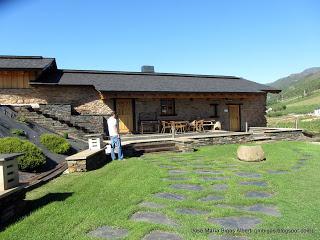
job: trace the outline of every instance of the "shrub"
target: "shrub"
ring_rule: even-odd
[[[21,115],[20,115],[16,117],[16,120],[23,123],[27,123],[27,121],[26,117],[25,117]]]
[[[5,138],[0,138],[0,153],[24,153],[24,155],[17,158],[18,162],[19,169],[25,171],[32,171],[36,170],[42,166],[46,163],[46,158],[40,149],[35,145],[27,140],[22,140],[16,137],[7,137]]]
[[[65,139],[64,138],[54,134],[42,134],[40,138],[40,142],[49,150],[52,152],[59,154],[66,154],[69,150],[70,152],[71,147],[70,143]]]
[[[26,136],[25,132],[21,129],[17,129],[13,128],[15,129],[11,129],[11,132],[10,130],[11,134],[19,136]]]
[[[63,138],[68,139],[69,138],[68,133],[64,132],[63,134]]]

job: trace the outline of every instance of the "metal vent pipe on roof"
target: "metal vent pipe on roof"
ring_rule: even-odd
[[[146,65],[145,65],[141,67],[141,72],[150,73],[154,73],[155,71],[154,70],[154,66]]]

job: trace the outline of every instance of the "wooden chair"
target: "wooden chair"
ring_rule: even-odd
[[[205,120],[197,120],[196,123],[196,131],[199,132],[203,132],[204,130],[204,125],[203,127],[204,121]]]
[[[172,123],[175,124],[175,128],[177,133],[179,132],[181,133],[185,133],[188,126],[188,122],[186,121],[180,121]]]
[[[193,132],[197,131],[196,126],[196,120],[193,121],[188,124],[188,131],[195,131]]]
[[[161,133],[166,133],[166,130],[169,129],[170,134],[172,131],[172,122],[162,121],[161,122],[161,128],[162,126],[161,131]]]

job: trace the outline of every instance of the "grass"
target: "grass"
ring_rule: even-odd
[[[38,208],[0,233],[0,239],[8,239],[12,240],[29,239],[35,240],[39,239],[95,239],[87,237],[86,233],[102,225],[108,225],[126,228],[131,232],[127,239],[140,239],[149,232],[156,229],[177,232],[186,239],[208,239],[207,233],[192,233],[193,228],[221,228],[217,225],[209,224],[206,218],[236,215],[251,215],[260,217],[264,221],[257,228],[270,229],[301,229],[306,228],[314,230],[312,234],[247,234],[250,239],[320,239],[320,217],[317,213],[320,206],[320,195],[319,180],[320,161],[319,146],[314,144],[298,142],[276,142],[263,145],[268,161],[257,163],[248,163],[240,162],[235,159],[237,145],[227,145],[203,147],[198,152],[190,153],[149,154],[139,158],[131,158],[124,162],[113,162],[98,170],[86,173],[66,175],[62,176],[39,188],[28,193],[27,198],[30,205]],[[204,182],[193,172],[192,163],[204,164],[208,162],[213,170],[223,169],[225,175],[231,178],[218,183],[226,183],[230,186],[225,195],[225,199],[217,202],[232,205],[262,203],[277,204],[283,216],[279,218],[255,213],[244,213],[237,210],[228,209],[217,207],[213,202],[200,202],[195,200],[215,192],[211,186],[213,182]],[[145,200],[167,204],[166,209],[152,210],[164,213],[181,224],[180,228],[132,221],[128,218],[137,211],[146,210],[136,204]],[[258,187],[237,185],[239,181],[245,179],[234,174],[234,170],[224,168],[229,163],[238,165],[239,171],[251,171],[263,174],[263,179],[269,183],[265,190],[276,194],[271,198],[260,200],[246,199],[242,196],[246,191],[262,189]],[[168,175],[168,170],[157,166],[160,164],[174,165],[182,169],[188,170],[187,176],[193,179],[184,182],[200,184],[205,187],[204,191],[198,192],[174,190],[169,186],[172,182],[160,180]],[[155,198],[151,194],[162,191],[188,195],[188,200],[179,202]],[[175,209],[181,207],[191,207],[210,211],[210,215],[202,216],[192,216],[176,214]],[[306,165],[298,171],[291,170],[292,166],[300,159],[307,155],[311,156]],[[273,175],[265,174],[268,169],[288,170],[289,174]]]
[[[311,118],[307,116],[303,117],[299,117],[298,120],[298,128],[300,128],[308,132],[319,134],[320,132],[320,118]],[[296,121],[296,117],[287,116],[283,116],[281,117],[269,117],[268,120],[268,127],[287,128],[295,128]]]
[[[281,111],[271,112],[267,114],[270,116],[277,116],[286,115],[292,113],[301,114],[310,113],[314,111],[316,109],[320,108],[320,92],[315,92],[315,93],[309,96],[302,98],[297,98],[292,100],[284,101],[270,105],[268,108],[270,107],[274,109],[280,108],[278,107],[284,105],[285,105],[286,109]]]

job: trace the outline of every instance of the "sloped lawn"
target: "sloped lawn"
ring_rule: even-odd
[[[240,226],[244,226],[241,221],[250,220],[247,232],[222,233],[226,235],[244,236],[251,239],[320,239],[320,217],[318,213],[320,208],[320,145],[297,142],[277,142],[263,145],[268,161],[257,163],[244,163],[235,159],[237,145],[228,145],[204,147],[193,153],[183,153],[151,154],[138,158],[130,158],[123,162],[113,162],[101,169],[87,173],[67,175],[61,177],[29,193],[27,197],[29,206],[33,208],[30,214],[0,233],[0,239],[20,240],[35,239],[99,239],[87,236],[88,232],[105,225],[128,230],[127,239],[140,239],[154,230],[160,230],[178,235],[183,239],[218,239],[211,236],[222,234],[212,232],[220,229],[231,220],[240,219]],[[148,223],[146,219],[150,214],[164,217],[168,224]],[[253,229],[281,231],[307,231],[307,233],[256,233]],[[141,215],[145,217],[143,221],[138,220]],[[224,229],[230,229],[227,225]]]

